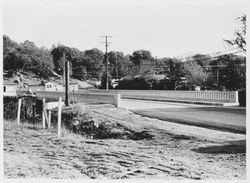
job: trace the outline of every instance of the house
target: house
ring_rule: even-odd
[[[18,88],[18,84],[14,82],[8,80],[4,80],[3,85],[3,95],[6,96],[16,96],[16,95]]]
[[[47,91],[63,91],[65,90],[65,86],[63,80],[61,79],[57,80],[52,80],[45,82],[44,83],[44,90]],[[79,85],[77,81],[72,79],[70,79],[69,82],[69,91],[78,91],[79,89]]]
[[[65,91],[65,88],[64,83],[62,79],[56,79],[58,80],[53,80],[43,81],[39,83],[37,82],[30,83],[28,84],[29,92],[42,91]],[[78,91],[79,89],[79,84],[77,80],[71,79],[69,81],[69,91]]]
[[[30,82],[27,84],[28,90],[30,93],[31,93],[36,91],[45,90],[44,84],[43,84],[40,82]]]

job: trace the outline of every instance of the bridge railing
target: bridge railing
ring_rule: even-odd
[[[71,92],[73,93],[69,93],[69,99],[71,103],[102,103],[115,105],[117,107],[121,106],[120,105],[120,94],[104,93],[97,93],[75,92]],[[58,100],[59,97],[62,97],[62,100],[65,100],[65,94],[64,92],[48,91],[37,91],[36,94],[37,97],[41,99],[44,98]]]
[[[117,93],[121,94],[122,99],[123,98],[135,98],[159,100],[186,101],[195,101],[212,102],[231,103],[237,105],[239,104],[238,97],[238,92],[236,91],[182,91],[174,90],[176,91],[170,90],[172,91],[166,90],[108,90],[110,91],[102,90],[90,90],[91,93],[110,93],[117,94]]]

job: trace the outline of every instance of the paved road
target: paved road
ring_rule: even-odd
[[[148,101],[142,100],[122,99],[122,106],[133,111],[134,112],[141,115],[167,121],[204,127],[217,129],[220,130],[230,131],[238,133],[246,133],[246,109],[241,107],[227,107],[213,106],[203,105],[187,104],[164,102]]]

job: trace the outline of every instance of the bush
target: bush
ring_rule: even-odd
[[[69,107],[67,108],[63,108],[62,113],[62,123],[66,128],[74,133],[89,137],[96,139],[105,139],[109,138],[120,139],[130,139],[137,140],[146,139],[150,139],[154,136],[145,131],[141,131],[137,132],[129,128],[118,122],[112,121],[107,121],[98,119],[98,117],[95,117],[94,113],[86,112],[86,110],[82,110],[81,108],[73,107]],[[54,125],[57,123],[57,110],[53,110],[52,113],[52,120],[51,120]]]
[[[17,118],[18,102],[18,98],[16,97],[6,97],[8,96],[4,97],[4,119],[7,119],[14,120]],[[21,114],[20,118],[23,119],[31,117],[33,112],[33,108],[32,108],[35,103],[35,98],[29,97],[23,97],[22,99],[21,110]]]
[[[239,101],[240,106],[246,106],[246,90],[240,90],[242,91],[238,91]]]
[[[18,101],[17,97],[4,97],[3,100],[4,98],[3,102],[4,106],[3,113],[4,111],[4,119],[9,119],[13,120],[16,119],[17,115]]]
[[[120,81],[118,87],[117,85],[117,89],[129,89],[142,90],[151,89],[151,85],[150,84],[145,78],[139,77],[138,78],[128,79],[124,79]]]

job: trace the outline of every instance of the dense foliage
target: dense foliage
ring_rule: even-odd
[[[16,72],[24,71],[34,73],[41,78],[48,78],[56,73],[60,75],[64,74],[64,62],[67,60],[70,64],[70,73],[71,77],[82,80],[95,80],[101,81],[101,88],[106,88],[107,74],[106,68],[107,64],[106,60],[108,60],[108,72],[109,88],[112,88],[112,79],[120,79],[117,89],[149,89],[172,90],[192,90],[198,85],[201,89],[214,90],[244,90],[246,86],[246,58],[242,56],[232,55],[226,55],[214,58],[208,55],[197,54],[183,59],[171,58],[167,57],[163,58],[154,58],[149,50],[136,50],[130,55],[125,55],[121,52],[111,51],[106,55],[100,50],[96,48],[83,51],[62,45],[55,46],[49,50],[45,48],[39,48],[33,42],[27,41],[23,43],[17,43],[11,40],[8,36],[3,35],[3,62],[4,70]]]
[[[4,35],[3,38],[3,62],[4,70],[23,71],[29,71],[35,73],[39,76],[45,78],[47,78],[54,69],[52,58],[50,51],[45,48],[38,48],[34,43],[29,41],[25,41],[24,43],[19,44],[13,41],[8,37]]]

